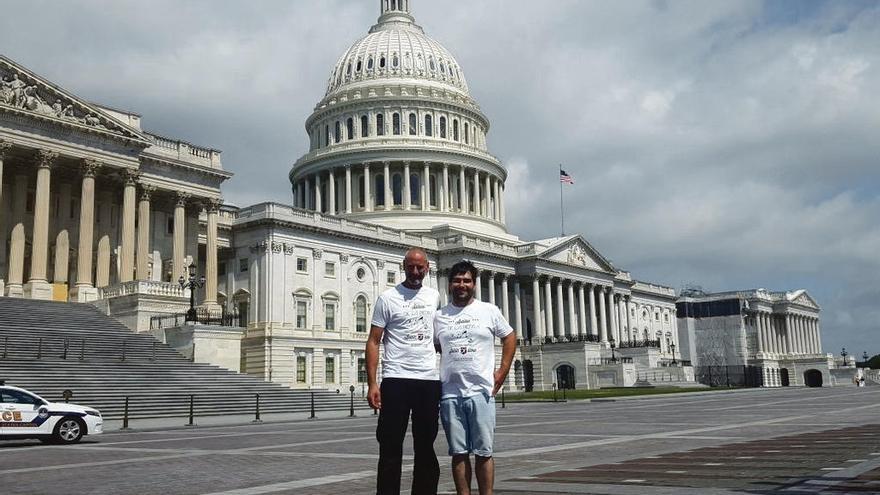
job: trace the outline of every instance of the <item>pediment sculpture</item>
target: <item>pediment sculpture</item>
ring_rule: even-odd
[[[569,263],[575,264],[579,264],[583,266],[587,266],[587,255],[586,251],[582,245],[578,244],[572,244],[568,250],[567,259]]]

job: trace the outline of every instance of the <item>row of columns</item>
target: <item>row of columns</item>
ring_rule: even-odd
[[[7,295],[46,299],[52,298],[51,286],[47,278],[51,170],[58,162],[58,153],[47,150],[38,150],[34,161],[37,168],[34,207],[30,277],[25,285],[23,278],[26,239],[24,219],[27,196],[28,177],[24,174],[15,174],[8,275],[6,283]],[[155,188],[141,183],[140,199],[136,204],[139,174],[134,170],[125,170],[123,174],[121,242],[119,282],[129,282],[137,278],[148,279],[150,255],[150,200]],[[102,165],[98,160],[87,159],[80,161],[81,187],[76,281],[71,290],[71,300],[86,301],[97,297],[96,288],[109,284],[109,255],[109,246],[99,246],[99,268],[93,279],[93,264],[95,244],[95,178]],[[217,227],[218,201],[209,201],[207,207],[208,227],[207,232],[206,303],[216,303],[217,283]],[[189,194],[178,192],[174,206],[173,261],[173,274],[183,275],[185,269],[185,208],[190,199]],[[10,143],[0,142],[0,195],[2,191],[4,159],[11,149]],[[67,279],[65,267],[63,281]]]
[[[618,293],[610,286],[579,281],[566,281],[533,275],[530,279],[532,306],[532,337],[542,343],[549,337],[556,341],[589,340],[606,343],[613,339],[617,342],[639,340],[638,330],[634,328],[631,316],[633,304],[629,295]],[[475,297],[498,306],[504,316],[516,330],[518,339],[524,339],[527,316],[523,302],[529,285],[523,287],[520,278],[512,274],[479,271]],[[445,287],[447,282],[446,273],[440,272],[440,286]],[[513,312],[509,299],[509,285],[513,285]],[[500,301],[498,301],[496,291],[498,286],[496,282],[500,282]],[[486,285],[488,294],[484,297],[482,293],[482,285]],[[673,331],[673,343],[677,344],[677,332]],[[661,340],[661,345],[666,353],[665,344]]]
[[[404,161],[401,167],[392,167],[389,161],[374,163],[382,167],[384,202],[378,205],[373,179],[376,175],[371,174],[371,162],[361,164],[364,196],[360,202],[364,206],[355,206],[353,200],[352,165],[345,165],[342,172],[336,169],[314,174],[299,180],[294,186],[294,206],[334,215],[345,213],[349,214],[357,210],[369,212],[380,210],[390,210],[401,207],[406,210],[414,210],[470,213],[504,223],[506,214],[503,201],[504,183],[490,173],[442,162],[439,168],[432,162],[422,162],[419,178],[418,204],[412,204],[412,196],[410,176],[416,169],[410,161]],[[401,205],[395,205],[391,177],[398,169],[402,172]],[[433,174],[439,185],[435,207],[430,204],[430,180]],[[344,194],[337,194],[337,183],[342,177]],[[327,185],[327,202],[323,198],[325,181]],[[476,200],[472,206],[471,195]]]
[[[818,354],[822,353],[818,318],[794,313],[774,314],[767,312],[755,312],[753,318],[757,332],[757,349],[759,353],[772,354],[788,354],[797,355]]]

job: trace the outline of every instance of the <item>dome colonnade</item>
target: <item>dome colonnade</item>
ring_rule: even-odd
[[[445,223],[506,234],[503,194],[506,171],[499,161],[487,151],[486,136],[490,123],[469,93],[464,74],[455,58],[439,43],[425,35],[409,13],[409,1],[382,1],[379,20],[365,37],[354,43],[342,56],[331,73],[326,94],[306,122],[311,150],[294,164],[289,176],[293,188],[294,206],[332,215],[343,215],[406,230],[427,230],[433,225]]]

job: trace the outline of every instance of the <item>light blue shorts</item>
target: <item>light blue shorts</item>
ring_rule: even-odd
[[[474,396],[443,398],[440,403],[440,415],[449,447],[449,455],[467,454],[471,453],[483,457],[491,457],[493,453],[494,438],[496,419],[495,398],[483,394],[479,394]]]

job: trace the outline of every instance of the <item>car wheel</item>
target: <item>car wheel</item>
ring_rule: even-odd
[[[53,434],[53,438],[57,443],[66,444],[73,444],[79,442],[85,433],[85,424],[78,418],[66,416],[62,418],[55,426]]]

